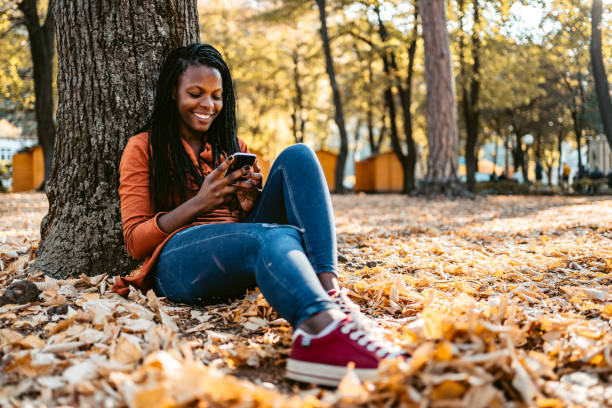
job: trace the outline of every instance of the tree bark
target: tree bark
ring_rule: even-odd
[[[47,187],[49,210],[41,225],[41,242],[35,266],[57,279],[81,273],[92,275],[104,273],[114,275],[128,273],[137,264],[128,256],[123,240],[118,193],[118,166],[126,141],[143,125],[152,109],[158,70],[164,57],[170,49],[196,41],[199,33],[196,0],[154,0],[147,2],[129,0],[83,1],[57,0],[54,5],[58,55],[58,93],[57,136],[53,169]]]
[[[465,149],[466,173],[467,186],[470,191],[475,192],[475,176],[478,166],[477,148],[478,144],[479,122],[480,112],[478,108],[479,93],[481,85],[480,72],[480,40],[478,31],[480,18],[478,0],[474,0],[473,7],[472,48],[472,55],[473,63],[471,67],[471,74],[468,80],[467,71],[467,63],[464,54],[464,41],[462,36],[460,42],[460,57],[462,84],[462,108],[466,129],[466,145]],[[463,32],[464,0],[459,0],[460,15],[459,20],[461,32]]]
[[[457,176],[458,158],[457,117],[455,98],[455,87],[451,69],[449,41],[448,34],[446,30],[446,13],[444,0],[432,0],[420,2],[425,54],[425,71],[427,94],[427,133],[429,152],[427,163],[427,173],[420,192],[430,196],[440,194],[451,196],[466,195],[466,191],[459,181]]]
[[[335,73],[331,51],[330,42],[327,29],[326,18],[326,0],[316,0],[319,11],[320,21],[320,33],[323,45],[326,63],[326,69],[332,90],[334,104],[335,106],[335,121],[338,127],[340,136],[340,149],[337,160],[335,172],[335,182],[334,191],[337,193],[344,193],[344,169],[348,152],[348,138],[345,124],[341,94],[335,77]]]
[[[44,178],[37,190],[43,190],[51,171],[56,133],[53,115],[54,106],[53,93],[53,66],[55,53],[53,0],[49,1],[47,12],[44,23],[40,24],[37,8],[37,0],[22,0],[18,5],[23,15],[24,24],[28,32],[30,49],[32,61],[35,98],[35,113],[37,128],[38,141],[42,148],[44,161]]]
[[[603,62],[602,51],[601,29],[602,11],[602,0],[593,0],[592,9],[592,28],[590,48],[591,61],[599,109],[603,126],[604,132],[607,138],[609,146],[612,148],[612,102],[610,98],[610,89]]]

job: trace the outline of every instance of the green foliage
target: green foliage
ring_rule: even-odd
[[[32,64],[29,50],[27,30],[19,24],[19,12],[14,1],[8,0],[0,0],[0,47],[1,51],[0,56],[0,118],[5,118],[15,124],[24,128],[24,134],[28,134],[34,125],[34,96]]]

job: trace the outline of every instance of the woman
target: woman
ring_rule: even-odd
[[[322,171],[313,152],[304,145],[294,145],[284,150],[275,161],[264,189],[257,165],[225,174],[233,159],[232,153],[249,151],[244,142],[236,137],[235,98],[230,72],[218,51],[211,46],[197,43],[171,51],[161,68],[152,116],[142,132],[130,139],[124,151],[120,166],[120,195],[124,237],[128,251],[136,259],[146,258],[142,268],[133,276],[117,279],[113,290],[125,296],[130,284],[143,290],[150,288],[172,301],[190,304],[213,303],[244,294],[247,288],[258,286],[270,305],[295,328],[293,348],[287,366],[287,377],[302,381],[334,385],[343,377],[348,362],[355,361],[357,374],[365,379],[375,376],[379,360],[400,354],[371,333],[371,328],[359,314],[358,309],[338,288],[335,232],[330,198]]]

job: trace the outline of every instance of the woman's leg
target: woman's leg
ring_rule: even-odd
[[[306,253],[326,290],[337,288],[337,246],[332,204],[327,184],[322,170],[314,152],[304,144],[295,144],[286,149],[276,158],[257,204],[247,219],[247,222],[288,224],[300,228],[303,232],[302,236]]]
[[[295,327],[314,315],[329,309],[338,309],[321,286],[302,246],[300,232],[289,226],[242,223],[229,223],[195,226],[179,232],[168,241],[160,256],[154,276],[157,291],[171,300],[190,304],[218,302],[243,295],[246,289],[257,285],[272,307]]]

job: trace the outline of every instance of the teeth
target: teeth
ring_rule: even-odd
[[[195,116],[201,119],[208,119],[212,118],[213,114],[205,114],[195,113]]]

